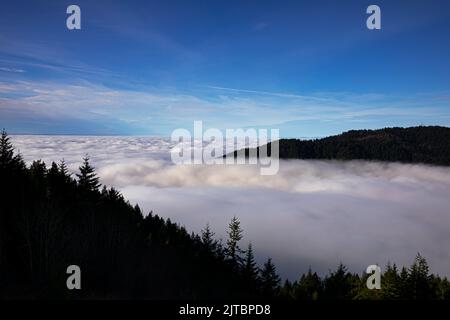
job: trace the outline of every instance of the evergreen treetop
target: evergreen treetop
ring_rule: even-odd
[[[90,165],[89,158],[87,155],[83,158],[83,163],[79,168],[80,173],[78,174],[77,175],[78,179],[78,183],[83,189],[91,191],[95,191],[98,190],[101,185],[99,182],[99,178],[96,173],[94,167]]]

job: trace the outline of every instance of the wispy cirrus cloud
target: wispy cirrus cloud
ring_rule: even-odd
[[[284,98],[290,98],[307,99],[319,101],[330,101],[330,99],[323,98],[311,96],[294,94],[276,92],[266,91],[254,90],[242,89],[225,87],[217,86],[213,86],[209,85],[211,86],[203,86],[203,87],[211,89],[237,93],[251,94],[262,95],[272,96]]]
[[[175,89],[167,90],[141,87],[135,90],[111,87],[83,80],[64,82],[22,80],[18,81],[0,82],[0,111],[3,126],[15,128],[12,124],[22,123],[20,128],[29,127],[26,133],[33,133],[33,124],[42,122],[63,124],[68,121],[86,122],[87,126],[92,128],[86,132],[77,131],[74,125],[72,134],[93,133],[100,134],[119,134],[124,132],[135,134],[170,135],[171,131],[179,127],[191,128],[193,121],[202,119],[207,126],[221,129],[244,127],[280,127],[282,135],[284,127],[297,126],[297,136],[308,136],[301,130],[303,125],[319,125],[325,123],[338,125],[335,130],[354,129],[354,124],[359,122],[380,127],[389,125],[389,119],[398,118],[411,119],[411,126],[417,120],[446,125],[449,120],[449,109],[445,108],[447,100],[433,99],[433,95],[407,101],[403,98],[380,95],[343,95],[333,94],[301,95],[211,86],[187,93]],[[91,129],[95,127],[104,126],[101,131]],[[39,131],[34,133],[46,133]]]
[[[19,73],[24,73],[25,71],[26,70],[14,68],[8,67],[0,67],[0,71],[6,72]]]

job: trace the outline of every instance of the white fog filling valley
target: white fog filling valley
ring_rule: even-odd
[[[233,216],[238,217],[244,230],[244,237],[240,244],[243,250],[251,240],[259,263],[271,256],[280,274],[293,280],[309,268],[323,275],[342,262],[353,272],[361,273],[369,264],[380,264],[383,268],[388,261],[409,266],[418,251],[427,258],[431,272],[450,277],[450,254],[448,247],[450,240],[450,168],[411,164],[388,163],[361,161],[325,161],[281,160],[278,174],[273,176],[260,176],[258,166],[241,166],[172,165],[169,150],[173,145],[169,139],[133,137],[16,136],[12,136],[12,142],[28,162],[42,158],[48,165],[64,158],[72,172],[76,172],[84,154],[88,153],[104,185],[117,187],[132,204],[138,203],[145,213],[150,211],[185,226],[188,231],[199,232],[208,222],[218,238],[226,239],[226,227]]]

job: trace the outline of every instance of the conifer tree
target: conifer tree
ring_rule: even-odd
[[[382,298],[389,300],[395,300],[400,299],[401,295],[400,278],[397,268],[396,264],[391,265],[389,262],[385,269],[387,270],[383,274],[381,280],[382,285],[381,290]]]
[[[143,218],[143,213],[139,205],[137,203],[134,207],[134,210],[137,216],[141,219]]]
[[[11,143],[7,133],[4,128],[0,138],[0,169],[25,169],[26,167],[21,154],[14,155],[14,148]]]
[[[307,274],[303,274],[300,279],[295,289],[295,298],[302,300],[317,300],[322,292],[322,283],[320,278],[316,272],[312,272],[311,268],[309,268]]]
[[[408,270],[404,267],[403,266],[399,275],[399,287],[400,295],[402,299],[411,299],[411,288],[410,284]]]
[[[214,232],[212,232],[210,228],[209,223],[207,223],[205,228],[201,231],[201,240],[206,250],[207,251],[214,254],[216,252],[217,246],[217,242],[214,238]]]
[[[418,253],[412,266],[410,267],[408,280],[409,284],[411,290],[412,298],[416,300],[433,299],[434,297],[432,290],[431,283],[431,277],[429,274],[429,268],[425,258]]]
[[[68,170],[67,165],[64,159],[62,159],[59,164],[58,166],[58,170],[61,175],[68,178],[69,179],[71,175]]]
[[[439,277],[436,279],[438,283],[436,287],[436,291],[437,299],[444,300],[450,300],[450,283],[446,277],[445,277],[442,279],[440,279]]]
[[[99,179],[96,174],[95,171],[94,167],[91,166],[89,162],[89,157],[87,156],[83,158],[83,162],[82,166],[79,167],[80,173],[81,174],[77,174],[78,179],[78,183],[83,189],[92,191],[97,190],[100,186]]]
[[[3,168],[7,167],[13,160],[14,153],[14,149],[7,134],[5,130],[3,129],[0,140],[0,166]]]
[[[230,261],[236,264],[241,263],[241,257],[240,255],[242,252],[238,244],[241,239],[242,239],[243,235],[243,231],[240,226],[240,222],[236,216],[234,216],[231,221],[229,225],[229,229],[227,232],[228,236],[227,245],[227,255]]]
[[[31,164],[30,169],[31,173],[36,177],[39,179],[44,179],[45,176],[47,172],[47,168],[46,167],[45,162],[44,162],[40,160],[36,160]]]
[[[242,268],[243,275],[246,280],[250,285],[254,285],[257,283],[259,274],[259,270],[255,261],[252,245],[250,242],[247,249],[244,262],[243,269]]]
[[[54,162],[53,161],[50,167],[49,172],[50,173],[55,176],[57,176],[59,174],[59,170],[57,164]]]
[[[296,284],[295,282],[293,283],[286,279],[283,286],[281,287],[280,291],[280,295],[283,299],[294,300],[295,298],[294,292],[294,288]]]
[[[264,296],[269,297],[273,297],[278,295],[280,282],[281,280],[276,271],[276,266],[272,263],[272,259],[268,258],[267,262],[265,263],[263,268],[261,272],[261,276],[262,292]]]
[[[324,283],[324,294],[325,298],[330,299],[339,299],[339,300],[351,298],[352,288],[352,275],[348,272],[346,267],[341,263],[340,263],[336,271],[331,273],[325,278]]]

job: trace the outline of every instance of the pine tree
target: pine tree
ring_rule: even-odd
[[[64,159],[62,159],[59,164],[58,166],[58,170],[61,175],[70,179],[71,175],[67,167],[67,165]]]
[[[3,129],[0,140],[0,169],[25,169],[26,167],[22,157],[19,153],[14,157],[14,148],[11,143],[6,131]]]
[[[441,300],[450,300],[450,283],[446,277],[442,278],[444,279],[437,278],[438,285],[436,287],[437,294],[437,298]]]
[[[257,283],[259,274],[259,270],[255,261],[252,245],[253,244],[249,243],[246,253],[246,254],[242,271],[243,276],[250,286],[254,286]]]
[[[31,164],[30,169],[31,173],[36,177],[39,179],[44,179],[45,176],[47,172],[47,168],[46,167],[45,162],[44,162],[40,160],[36,160]]]
[[[296,282],[292,283],[288,280],[286,279],[283,286],[281,287],[280,292],[280,297],[282,297],[284,299],[290,300],[294,300],[295,298],[295,293],[294,295],[295,290],[294,289],[296,285]]]
[[[214,232],[212,232],[210,228],[209,223],[207,223],[205,228],[201,231],[201,240],[207,252],[214,254],[216,253],[217,246],[217,242],[214,238]]]
[[[403,266],[399,275],[399,285],[400,297],[405,300],[408,299],[412,299],[412,295],[411,292],[412,292],[410,283],[409,278],[408,269],[404,267]]]
[[[381,295],[383,299],[392,300],[396,300],[401,298],[401,287],[400,282],[401,280],[397,268],[396,264],[391,265],[389,262],[385,269],[387,270],[383,274],[381,280],[382,285],[381,290]]]
[[[300,300],[317,300],[322,292],[322,283],[320,277],[314,272],[309,267],[307,275],[303,274],[298,282],[294,293],[296,298]]]
[[[240,255],[242,252],[238,244],[240,240],[241,240],[243,236],[242,234],[243,232],[240,226],[240,222],[236,216],[234,216],[231,221],[229,225],[227,245],[227,255],[230,261],[238,265],[241,263],[241,259]]]
[[[83,158],[83,162],[82,166],[79,167],[80,173],[81,174],[77,174],[78,180],[79,178],[78,183],[83,189],[92,191],[97,190],[101,185],[93,167],[90,165],[88,156],[87,156]]]
[[[324,294],[325,298],[333,300],[339,299],[339,300],[352,298],[352,285],[353,287],[352,279],[352,275],[348,272],[346,267],[341,263],[340,263],[336,271],[331,273],[325,278],[324,283]]]
[[[6,132],[5,129],[3,129],[0,140],[0,166],[3,168],[7,167],[13,160],[14,154],[14,149]]]
[[[134,210],[137,216],[141,219],[143,218],[143,213],[139,205],[137,203],[134,207]]]
[[[52,191],[59,189],[61,189],[61,181],[59,172],[57,164],[54,162],[52,162],[52,163],[49,170],[48,168],[47,176],[50,186],[53,190]]]
[[[272,263],[272,259],[268,258],[267,262],[265,263],[263,268],[261,272],[261,276],[262,292],[265,297],[274,297],[278,295],[279,291],[279,287],[281,279],[276,272],[276,266]]]
[[[425,258],[418,253],[413,264],[409,270],[408,282],[411,289],[412,298],[416,300],[426,300],[435,298],[432,288],[431,283],[432,278],[429,274],[429,268]]]

